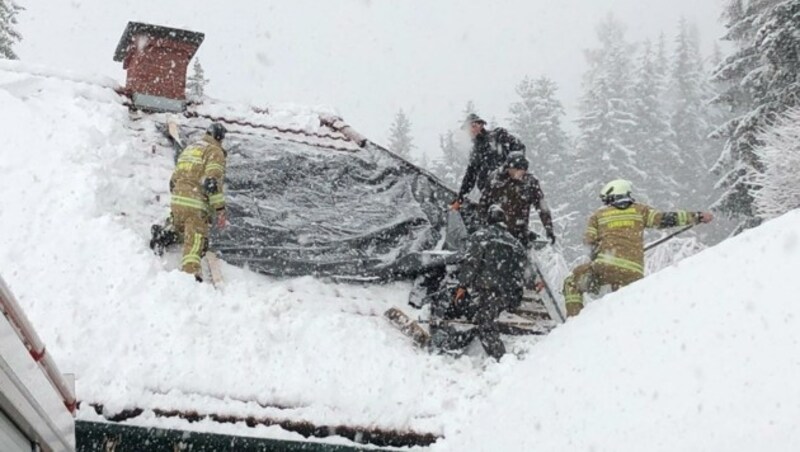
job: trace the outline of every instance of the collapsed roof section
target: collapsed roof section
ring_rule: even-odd
[[[265,274],[283,276],[313,275],[355,279],[391,279],[412,276],[424,268],[423,252],[434,248],[440,240],[445,221],[446,206],[455,194],[432,175],[364,138],[340,119],[332,115],[312,114],[306,124],[299,127],[277,126],[271,123],[272,112],[260,110],[245,112],[210,105],[186,112],[186,140],[197,139],[210,121],[222,121],[229,130],[225,144],[229,152],[226,179],[226,196],[230,227],[212,237],[212,248],[226,261]]]

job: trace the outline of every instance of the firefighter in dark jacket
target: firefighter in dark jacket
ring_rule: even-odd
[[[462,181],[458,196],[451,204],[451,209],[458,210],[463,202],[465,196],[469,194],[475,186],[482,192],[488,188],[491,173],[503,165],[510,153],[520,151],[524,154],[525,146],[521,141],[502,128],[496,128],[490,131],[485,129],[486,122],[475,114],[471,112],[466,119],[463,127],[468,129],[473,141],[473,148],[470,154],[469,163]]]
[[[488,189],[482,192],[479,205],[480,212],[485,216],[490,206],[497,204],[506,212],[508,231],[527,248],[533,235],[529,230],[529,220],[531,207],[535,208],[538,212],[547,237],[551,243],[555,245],[556,238],[554,232],[551,213],[545,202],[544,195],[538,180],[528,172],[529,163],[523,152],[512,152],[507,159],[505,166],[493,173]]]
[[[488,214],[488,224],[471,236],[464,261],[459,269],[459,284],[452,299],[437,300],[432,307],[431,344],[434,348],[449,350],[464,348],[477,336],[487,354],[499,360],[505,353],[505,347],[500,337],[496,321],[502,310],[518,307],[523,296],[523,276],[526,251],[519,242],[506,229],[506,215],[499,206],[490,206]],[[476,326],[469,331],[457,331],[449,326],[445,326],[441,320],[461,317],[465,317]]]
[[[626,180],[619,179],[610,182],[601,190],[600,197],[605,205],[590,217],[584,239],[585,244],[591,246],[591,262],[576,267],[564,282],[563,292],[565,297],[567,315],[571,317],[579,314],[584,306],[584,292],[598,293],[600,288],[606,285],[615,291],[644,277],[644,252],[643,233],[645,228],[665,228],[712,222],[714,216],[709,212],[690,212],[684,211],[662,212],[646,205],[635,202],[632,196],[632,184]]]

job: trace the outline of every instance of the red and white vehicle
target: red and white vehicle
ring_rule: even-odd
[[[4,315],[0,317],[0,451],[6,452],[57,451],[75,451],[74,413],[76,408],[76,401],[72,387],[60,372],[11,292],[5,282],[0,277],[0,309]]]

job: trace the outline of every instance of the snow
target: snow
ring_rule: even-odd
[[[795,271],[800,265],[800,211],[795,211],[696,255],[588,306],[581,315],[551,333],[521,362],[508,367],[493,390],[448,421],[444,439],[433,450],[472,450],[708,451],[799,450],[800,434],[795,425],[800,413],[799,355],[800,305],[794,302],[800,287]]]
[[[0,216],[0,268],[62,371],[76,373],[78,399],[84,402],[78,418],[96,418],[89,404],[102,404],[109,415],[127,408],[192,409],[202,413],[307,421],[320,425],[344,425],[441,433],[442,416],[482,389],[481,360],[430,355],[415,348],[380,316],[388,306],[405,306],[411,285],[404,283],[370,286],[336,284],[308,277],[283,280],[272,279],[224,264],[225,291],[217,291],[176,270],[178,254],[157,259],[148,248],[149,226],[167,214],[167,183],[172,167],[172,151],[154,126],[166,116],[130,114],[121,97],[106,86],[62,78],[52,72],[34,74],[18,62],[0,65],[0,118],[4,131],[0,185],[4,200]],[[130,422],[161,425],[155,416],[143,416]]]
[[[268,127],[278,127],[312,133],[320,133],[320,114],[337,115],[333,108],[322,105],[315,107],[311,107],[288,103],[281,103],[257,105],[252,106],[236,103],[231,103],[217,100],[212,102],[204,103],[192,109],[200,114],[215,117],[221,117]]]
[[[799,305],[793,301],[800,288],[795,272],[800,266],[800,211],[794,211],[654,274],[643,281],[590,304],[581,314],[542,339],[514,339],[508,348],[525,358],[508,355],[500,362],[473,356],[454,358],[420,352],[379,316],[388,306],[405,306],[409,284],[345,285],[311,278],[273,279],[224,264],[226,287],[220,292],[176,270],[177,254],[156,258],[147,247],[149,225],[166,215],[166,183],[172,167],[172,152],[155,127],[165,116],[131,114],[109,84],[14,63],[0,62],[0,123],[4,124],[0,186],[4,199],[0,217],[0,269],[63,372],[76,372],[80,419],[98,420],[89,403],[102,404],[109,415],[134,406],[146,410],[128,423],[278,438],[297,438],[279,429],[155,417],[153,410],[186,409],[202,413],[429,432],[443,436],[433,450],[584,450],[603,451],[798,450],[800,433],[794,426],[800,415]],[[263,121],[305,124],[303,109],[297,114]]]

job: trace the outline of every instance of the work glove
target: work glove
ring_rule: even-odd
[[[713,219],[714,215],[710,212],[698,212],[698,221],[701,223],[710,223]]]
[[[455,199],[450,205],[449,207],[450,209],[458,212],[462,204],[462,200],[460,199]]]
[[[466,293],[466,289],[462,287],[458,287],[455,292],[455,294],[453,300],[453,305],[457,305],[459,301],[460,301],[465,298]]]
[[[225,210],[219,210],[217,214],[216,227],[220,230],[224,229],[227,225],[227,220]]]
[[[546,231],[546,236],[549,240],[551,245],[555,245],[556,241],[556,237],[553,230],[549,229],[547,230]]]
[[[216,178],[208,178],[203,181],[203,187],[206,194],[209,195],[215,194],[219,191],[219,187]]]

